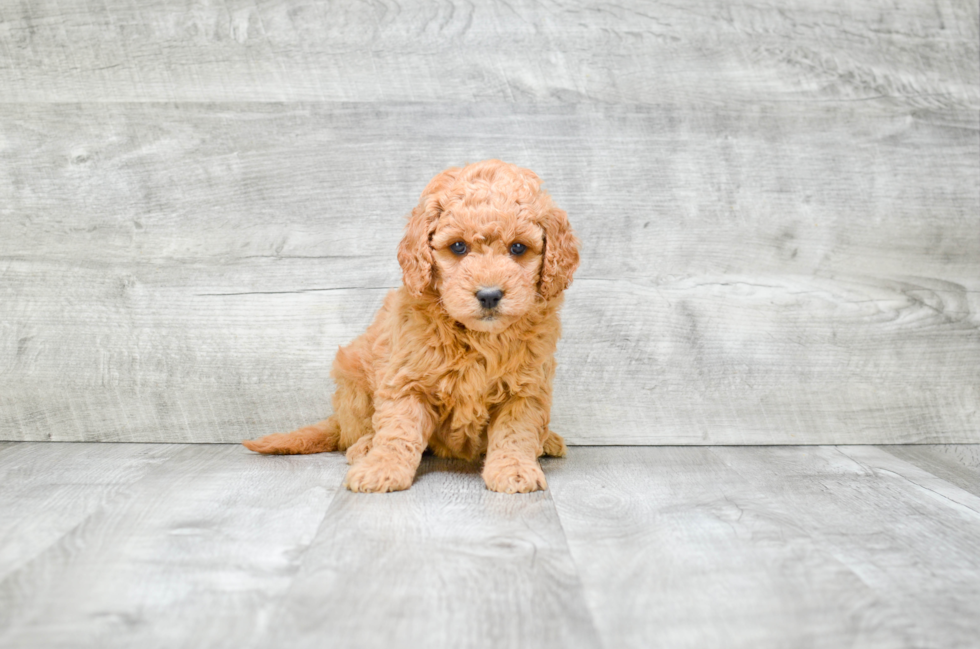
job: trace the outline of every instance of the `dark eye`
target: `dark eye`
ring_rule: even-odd
[[[515,256],[519,256],[523,254],[527,249],[525,245],[521,243],[513,243],[510,248],[510,253]]]
[[[449,248],[454,255],[460,256],[465,255],[468,249],[465,243],[461,241],[457,241],[449,246]]]

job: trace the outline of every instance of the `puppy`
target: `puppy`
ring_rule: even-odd
[[[482,475],[489,490],[508,493],[528,492],[548,488],[537,457],[565,455],[564,440],[549,429],[556,344],[560,336],[559,308],[579,262],[578,245],[564,211],[558,209],[533,172],[495,159],[442,171],[427,185],[411,215],[397,253],[403,273],[403,286],[389,293],[368,331],[338,352],[331,373],[336,385],[331,418],[286,434],[274,434],[244,443],[247,448],[263,454],[293,454],[345,450],[350,467],[344,484],[354,492],[385,492],[409,489],[426,447],[439,456],[475,460],[486,454]]]

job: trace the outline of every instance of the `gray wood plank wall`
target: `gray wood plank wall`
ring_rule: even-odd
[[[537,170],[572,220],[583,242],[583,263],[567,299],[553,421],[573,444],[694,444],[979,442],[980,426],[980,14],[975,1],[837,3],[819,0],[769,5],[550,2],[342,3],[0,2],[0,439],[227,442],[308,423],[329,413],[329,367],[335,348],[363,331],[386,291],[401,281],[394,253],[405,215],[430,177],[445,167],[496,156]]]

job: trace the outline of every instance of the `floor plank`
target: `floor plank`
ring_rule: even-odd
[[[228,647],[248,646],[257,632],[275,622],[269,617],[277,598],[286,591],[335,491],[339,486],[346,466],[340,454],[293,457],[256,456],[239,446],[171,445],[169,456],[81,517],[74,502],[67,497],[36,503],[14,500],[42,520],[60,516],[73,519],[58,538],[34,530],[38,525],[18,523],[17,534],[26,534],[24,545],[36,540],[47,544],[0,580],[0,645],[11,647]],[[73,470],[112,474],[112,464],[127,454],[137,458],[154,450],[140,445],[44,444],[25,446],[24,464],[32,467],[36,483],[73,476],[64,464],[81,465]],[[84,474],[64,489],[91,497],[92,485]],[[41,455],[67,456],[53,468]],[[0,456],[10,465],[10,450]],[[91,463],[90,456],[101,456],[101,462]]]
[[[948,445],[892,445],[881,447],[887,452],[967,491],[980,497],[980,444],[950,444]]]
[[[29,444],[5,443],[0,449],[0,581],[20,569],[61,541],[101,509],[112,506],[132,491],[134,485],[178,453],[180,447],[160,444],[101,445],[97,444]]]
[[[878,449],[863,449],[860,463],[834,447],[684,448],[576,448],[548,474],[555,502],[602,641],[609,647],[898,647],[921,646],[970,647],[980,632],[980,624],[972,610],[980,592],[980,499],[947,483],[943,490],[956,492],[954,501],[905,477],[915,466],[885,468],[897,459]]]
[[[412,490],[385,496],[337,491],[346,466],[340,454],[287,457],[257,457],[238,446],[0,443],[0,645],[14,647],[599,647],[973,647],[980,625],[972,610],[980,595],[980,497],[879,447],[639,447],[571,448],[568,459],[544,462],[552,491],[518,497],[487,492],[474,465],[426,457]],[[975,448],[963,447],[955,452],[974,458]]]
[[[578,579],[549,493],[508,496],[487,491],[474,465],[427,457],[411,490],[389,495],[340,494],[334,499],[313,544],[305,554],[300,573],[274,615],[277,623],[259,645],[266,647],[428,647],[432,648],[511,647],[599,647]]]

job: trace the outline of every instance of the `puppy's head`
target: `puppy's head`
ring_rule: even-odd
[[[565,212],[555,207],[534,172],[495,159],[462,167],[448,169],[434,178],[423,192],[419,203],[412,213],[398,253],[405,285],[413,295],[435,294],[448,315],[470,329],[487,332],[501,332],[542,302],[554,299],[571,283],[572,275],[579,263],[578,242],[571,230]]]

